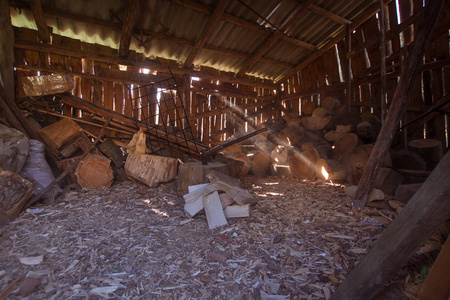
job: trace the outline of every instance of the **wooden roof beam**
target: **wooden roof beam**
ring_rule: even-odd
[[[185,61],[184,66],[186,68],[191,68],[193,62],[195,58],[210,36],[216,29],[219,22],[221,16],[224,12],[230,0],[220,0],[220,1],[214,11],[211,15],[199,39],[189,53]]]
[[[240,77],[244,76],[246,72],[247,72],[261,59],[263,55],[267,53],[284,34],[284,31],[297,19],[307,6],[311,4],[315,0],[309,0],[304,3],[296,7],[293,11],[281,24],[278,31],[276,31],[262,44],[254,54],[251,59],[247,61],[243,67],[238,71],[237,76]]]
[[[241,18],[227,13],[222,13],[221,20],[240,26],[264,35],[271,36],[274,32],[273,30],[260,25],[258,23]],[[206,14],[210,14],[213,12],[214,8],[196,1],[190,0],[169,0],[172,2],[187,8]],[[315,46],[307,43],[303,41],[284,35],[285,36],[280,36],[284,41],[300,47],[302,47],[310,50],[315,49]]]
[[[38,35],[39,37],[44,43],[49,44],[50,42],[50,33],[45,19],[43,10],[41,2],[41,0],[30,0],[30,4],[31,8],[35,21],[36,25],[38,29]]]
[[[351,24],[351,21],[347,19],[329,11],[313,3],[312,3],[306,8],[309,10],[318,15],[324,16],[325,17],[339,24],[346,25]]]
[[[136,18],[139,5],[139,0],[128,0],[128,4],[126,8],[124,20],[122,24],[122,33],[120,42],[119,53],[119,57],[128,57],[129,53],[129,48],[131,40],[131,36],[133,32],[134,25]]]
[[[341,25],[341,29],[339,33],[322,47],[285,74],[280,79],[276,79],[276,83],[280,83],[284,82],[291,77],[296,73],[300,71],[322,55],[345,37],[346,33],[346,27]],[[378,2],[372,4],[365,10],[366,12],[350,24],[352,30],[356,29],[374,15],[380,10],[380,6]],[[393,0],[386,0],[384,4],[385,6],[389,4]]]
[[[110,22],[67,12],[46,8],[43,15],[60,18],[63,18],[86,23],[113,30],[120,30],[121,26],[119,23]],[[194,43],[186,39],[173,36],[164,31],[159,33],[147,30],[142,30],[136,29],[132,32],[138,36],[142,34],[148,37],[143,43],[147,43],[152,40],[159,39],[182,45],[193,47]],[[204,50],[246,59],[250,59],[252,55],[242,52],[223,48],[215,46],[206,43],[203,47]],[[273,64],[285,67],[286,68],[293,68],[293,65],[272,59],[262,57],[260,62],[269,64]],[[19,2],[15,1],[11,1],[10,6],[22,9],[30,9],[30,7]]]

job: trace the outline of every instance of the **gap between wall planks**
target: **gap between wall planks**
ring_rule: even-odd
[[[428,107],[450,92],[449,44],[450,6],[445,4],[438,19],[435,31],[429,47],[425,56],[425,64],[414,85],[414,89],[406,110],[406,117],[403,122],[408,123],[420,116]],[[378,20],[374,15],[352,33],[352,47],[356,52],[351,52],[353,80],[352,110],[360,112],[372,110],[374,115],[380,118],[380,102],[381,94],[380,77],[380,56]],[[396,2],[392,2],[385,6],[387,23],[386,40],[386,57],[387,80],[386,89],[388,108],[391,102],[400,74],[402,49],[410,51],[423,9],[421,0],[400,1],[401,8],[400,15],[402,23],[398,24]],[[297,101],[294,99],[308,100],[312,98],[315,102],[324,95],[334,96],[344,103],[345,85],[340,81],[330,82],[330,74],[335,70],[339,71],[338,61],[330,59],[331,55],[340,59],[342,76],[345,81],[346,75],[345,61],[346,53],[346,41],[344,39],[337,44],[337,50],[332,48],[309,65],[297,73],[301,86],[301,91],[294,90],[297,95],[289,96],[293,93],[290,86],[293,79],[289,78],[284,84],[283,99]],[[448,138],[445,134],[445,128],[449,126],[449,119],[440,114],[421,128],[426,128],[426,137],[440,140],[444,145],[448,145]],[[413,133],[407,132],[411,139],[424,138],[423,130],[417,130]],[[443,62],[438,66],[431,66],[432,62]],[[324,82],[324,78],[328,78],[328,83]]]

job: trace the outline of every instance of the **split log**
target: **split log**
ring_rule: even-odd
[[[399,185],[396,190],[395,193],[395,198],[404,203],[407,203],[415,194],[418,190],[422,187],[423,183],[415,183],[411,184],[407,184]]]
[[[348,133],[344,135],[343,135],[336,140],[333,146],[333,153],[332,158],[335,160],[340,161],[352,151],[358,144],[358,137],[356,134],[352,133]]]
[[[305,130],[303,126],[299,125],[293,125],[282,129],[279,133],[279,140],[275,144],[280,145],[286,147],[291,145],[295,147],[300,148],[302,141],[305,136]]]
[[[425,161],[427,165],[427,170],[433,170],[434,168],[439,162],[442,157],[442,144],[440,141],[431,139],[419,139],[408,142],[408,146],[419,154],[420,154]]]
[[[238,144],[234,144],[222,149],[221,152],[225,157],[230,157],[236,153],[242,153],[243,151],[242,147]]]
[[[398,186],[402,184],[404,180],[403,176],[394,170],[390,168],[381,168],[374,182],[374,187],[379,189],[381,190],[386,194],[390,195],[394,195],[396,190]]]
[[[289,164],[286,165],[274,164],[271,167],[271,175],[274,176],[284,178],[293,178],[293,175]]]
[[[209,228],[209,229],[213,229],[219,227],[224,226],[228,224],[223,210],[221,205],[220,198],[217,191],[215,191],[210,194],[204,197],[203,198],[203,204],[205,211]]]
[[[307,115],[311,115],[316,107],[316,104],[314,102],[310,101],[306,101],[302,103],[301,107],[302,113]]]
[[[328,159],[332,154],[332,147],[330,143],[321,135],[320,136],[320,132],[313,132],[306,130],[305,131],[305,136],[302,140],[302,143],[312,143],[319,154],[320,157]]]
[[[270,157],[267,153],[263,152],[258,152],[253,158],[251,165],[251,170],[254,175],[260,177],[264,176],[269,171],[271,163]]]
[[[128,176],[141,182],[151,187],[155,187],[161,183],[165,183],[175,179],[177,175],[178,163],[178,159],[160,156],[141,154],[129,154],[125,163],[125,171]],[[186,188],[185,191],[187,192],[187,187],[191,184],[186,184]]]
[[[65,170],[70,168],[73,164],[77,164],[81,160],[81,156],[76,156],[71,158],[65,159],[58,161],[56,165],[59,170],[65,171]],[[66,185],[77,183],[77,178],[75,174],[75,171],[72,167],[72,170],[68,172],[66,179]]]
[[[233,198],[234,201],[240,205],[247,204],[252,204],[256,202],[256,199],[246,190],[236,186],[228,184],[222,181],[218,180],[214,180],[211,184],[206,187],[204,193],[208,194],[215,191],[222,191],[226,193]]]
[[[124,164],[125,158],[120,148],[116,145],[112,139],[107,139],[97,147],[100,149],[100,150],[106,157],[110,158],[113,163],[112,166],[116,180],[122,181],[126,181],[127,177],[126,173],[124,169]]]
[[[330,122],[331,118],[331,116],[321,118],[319,117],[312,116],[310,117],[305,117],[302,119],[302,123],[305,128],[311,131],[315,131],[322,130]]]
[[[75,172],[77,179],[78,184],[83,188],[89,190],[98,189],[107,187],[111,186],[114,179],[113,173],[111,168],[109,159],[101,155],[89,154],[83,160],[79,162],[78,166]]]
[[[236,218],[249,217],[250,215],[250,205],[248,204],[244,204],[246,205],[233,205],[229,206],[224,209],[224,213],[226,218]]]
[[[79,126],[73,121],[69,119],[63,119],[53,124],[42,128],[39,132],[46,144],[53,152],[57,151],[64,146],[76,140],[81,133],[83,132],[80,126]]]
[[[244,176],[247,175],[251,168],[251,161],[247,154],[241,152],[239,153],[235,153],[229,157],[231,159],[243,163],[241,164],[231,164],[230,166],[238,167],[238,169],[231,170],[229,174],[236,174],[236,177]]]
[[[0,170],[0,214],[2,214],[10,221],[14,220],[18,216],[25,204],[32,194],[34,189],[31,182],[23,178],[17,174],[13,172]]]
[[[188,163],[180,164],[178,171],[177,187],[177,191],[180,196],[184,195],[188,193],[188,186],[193,185],[204,183],[210,182],[207,176],[210,171],[213,170],[226,174],[228,173],[227,165],[222,163],[214,162],[210,162],[206,165],[204,165],[200,162],[190,162]]]
[[[292,172],[295,177],[302,179],[314,180],[316,177],[316,163],[319,158],[319,154],[315,148],[302,152],[296,151],[291,155],[290,160],[290,167]]]
[[[327,110],[330,111],[335,111],[333,110],[341,105],[341,104],[339,100],[333,97],[327,96],[329,97],[325,97],[321,102],[321,106]]]

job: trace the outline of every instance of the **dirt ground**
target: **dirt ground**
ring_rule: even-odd
[[[0,228],[0,292],[11,289],[8,299],[272,299],[328,299],[380,235],[397,213],[384,202],[369,206],[362,212],[356,213],[351,210],[351,199],[344,194],[342,186],[319,182],[303,182],[299,180],[272,177],[260,178],[248,176],[241,180],[244,187],[254,194],[258,201],[252,207],[251,218],[229,219],[228,226],[209,231],[205,216],[200,215],[188,220],[183,209],[183,199],[177,195],[175,182],[149,188],[137,182],[125,182],[104,190],[69,192],[50,205],[39,204],[24,212],[14,222]],[[406,266],[399,274],[393,290],[399,298],[387,294],[379,299],[414,299],[420,280],[420,269]]]

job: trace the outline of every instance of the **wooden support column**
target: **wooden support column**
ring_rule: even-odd
[[[0,0],[0,28],[2,28],[0,31],[0,84],[2,84],[4,88],[6,93],[10,99],[15,99],[14,86],[14,42],[14,32],[11,25],[10,11],[9,6],[9,1],[5,0]]]
[[[374,179],[377,175],[384,157],[391,145],[394,133],[394,131],[398,128],[402,113],[405,105],[410,96],[415,80],[422,64],[422,59],[428,46],[434,28],[443,4],[444,0],[435,0],[427,3],[415,39],[413,48],[406,68],[402,72],[399,83],[395,91],[385,123],[383,125],[363,173],[358,186],[353,204],[357,209],[362,209],[367,202],[369,193],[373,187]]]
[[[383,124],[387,110],[386,107],[387,103],[386,102],[386,56],[385,33],[385,13],[384,0],[380,0],[380,20],[379,18],[380,26],[381,37],[380,46],[380,55],[381,77],[381,123]]]
[[[44,14],[41,2],[41,0],[30,0],[30,4],[33,15],[36,25],[38,29],[38,33],[39,37],[44,43],[49,44],[50,42],[50,35],[49,30],[46,23]]]
[[[190,115],[191,97],[190,87],[191,85],[191,78],[187,73],[183,78],[183,98],[182,102],[184,107],[184,112],[187,120],[188,120]],[[182,124],[183,128],[187,128],[187,124]],[[185,122],[185,119],[183,119],[183,122]]]
[[[125,16],[124,20],[122,24],[122,31],[119,50],[119,56],[124,58],[128,57],[129,53],[129,48],[131,40],[131,36],[133,32],[133,29],[139,5],[139,0],[129,0],[126,9]]]
[[[428,238],[432,234],[450,218],[450,208],[448,204],[450,195],[450,187],[448,180],[450,173],[450,152],[448,152],[430,175],[423,185],[410,200],[395,220],[384,232],[367,254],[339,287],[332,296],[330,300],[349,299],[372,299],[380,288],[384,286],[399,270]],[[389,116],[385,123],[388,124]]]
[[[202,33],[200,39],[196,42],[194,46],[191,50],[185,61],[184,66],[186,68],[190,68],[194,60],[198,53],[204,45],[209,37],[215,30],[219,22],[222,15],[227,7],[230,0],[221,0],[218,4],[207,23],[205,28]]]
[[[347,90],[346,95],[346,110],[349,111],[351,110],[352,86],[351,79],[352,81],[351,60],[350,54],[351,52],[351,43],[352,27],[351,25],[347,25],[347,36],[346,40],[347,44],[347,54],[346,59],[347,59],[346,63],[347,71],[347,76],[346,80],[347,86],[346,85]]]

